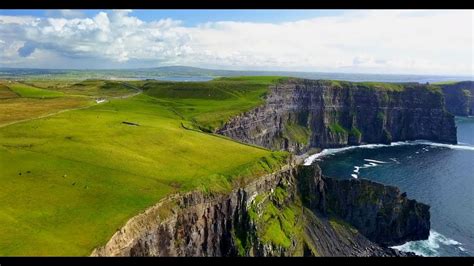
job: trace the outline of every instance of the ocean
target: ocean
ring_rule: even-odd
[[[456,117],[458,144],[454,145],[434,143],[428,141],[398,142],[391,145],[364,145],[360,147],[353,147],[326,150],[319,154],[309,157],[305,163],[309,164],[313,160],[317,160],[324,175],[339,178],[365,178],[385,184],[397,186],[402,191],[407,192],[408,197],[430,205],[431,221],[431,230],[428,240],[409,242],[395,248],[406,251],[410,251],[423,256],[474,256],[474,117]]]

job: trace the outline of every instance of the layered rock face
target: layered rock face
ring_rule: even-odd
[[[374,184],[370,182],[363,185],[339,186],[333,187],[332,179],[322,176],[318,166],[301,166],[288,165],[276,173],[262,177],[226,195],[207,195],[200,192],[196,192],[170,197],[130,220],[123,228],[118,231],[106,245],[93,251],[93,256],[281,256],[403,256],[412,255],[384,247],[388,243],[401,243],[408,240],[421,239],[429,232],[429,218],[428,209],[419,203],[406,204],[407,199],[394,188]],[[391,218],[375,226],[376,230],[366,230],[364,226],[380,222],[377,217],[385,217],[384,208],[396,208],[388,213]],[[372,190],[384,196],[374,204],[373,199],[365,196],[366,190]],[[353,194],[335,205],[331,201],[340,194]],[[350,216],[340,210],[357,206]],[[403,227],[410,226],[418,229],[416,233]]]
[[[449,112],[455,115],[461,116],[465,116],[474,115],[474,81],[463,81],[458,83],[442,85],[442,89],[445,99],[446,103],[446,107]]]
[[[402,87],[393,89],[379,88],[375,85],[363,85],[356,83],[292,79],[282,83],[278,84],[271,88],[264,105],[234,118],[216,132],[244,142],[258,145],[277,150],[286,150],[299,154],[303,153],[314,147],[321,148],[327,148],[368,143],[389,143],[393,141],[400,141],[421,139],[447,143],[457,143],[455,122],[452,115],[445,110],[444,100],[441,92],[419,84],[406,84]]]
[[[363,179],[338,179],[321,176],[319,167],[315,166],[306,170],[317,172],[313,174],[305,174],[306,182],[301,182],[303,194],[307,196],[308,206],[321,212],[334,214],[358,229],[367,238],[379,244],[386,246],[400,245],[408,241],[427,239],[429,235],[430,223],[429,206],[407,198],[405,193],[401,193],[397,187],[389,186]],[[305,191],[305,187],[311,188]],[[316,189],[317,193],[313,193]]]
[[[178,195],[164,200],[128,221],[126,225],[118,231],[106,245],[93,251],[93,256],[225,256],[236,255],[237,251],[233,235],[236,228],[247,228],[251,234],[252,230],[248,224],[247,206],[256,195],[265,191],[270,191],[278,185],[284,179],[291,177],[291,168],[287,166],[277,173],[262,177],[249,184],[244,188],[236,189],[225,195],[207,195],[202,192],[193,192],[183,195]],[[255,244],[255,248],[253,252],[259,255],[267,255],[273,248]]]

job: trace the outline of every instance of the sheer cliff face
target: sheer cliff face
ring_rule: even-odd
[[[367,143],[389,143],[393,141],[398,141],[422,139],[448,143],[456,143],[456,129],[453,116],[446,111],[442,94],[423,85],[411,84],[399,89],[390,90],[386,89],[379,89],[374,86],[355,85],[355,83],[305,80],[296,79],[279,84],[271,88],[264,105],[244,114],[234,118],[216,132],[244,142],[251,143],[273,149],[279,149],[288,150],[295,153],[303,153],[312,148],[326,148]]]
[[[429,218],[428,207],[420,203],[408,200],[397,189],[361,180],[359,185],[352,185],[349,180],[337,181],[348,184],[335,187],[331,178],[321,176],[321,171],[317,165],[312,166],[288,166],[273,174],[262,177],[244,187],[236,189],[225,195],[207,195],[199,192],[195,192],[167,199],[130,220],[125,226],[118,231],[106,245],[95,250],[92,255],[97,256],[287,256],[403,256],[412,255],[385,247],[386,244],[400,244],[406,241],[422,239],[429,233]],[[341,194],[353,195],[346,197],[336,205],[331,202]],[[376,196],[384,195],[375,202],[367,194],[368,190]],[[349,215],[342,210],[351,210]]]
[[[442,85],[443,95],[444,93],[446,103],[446,107],[449,112],[455,115],[461,116],[465,116],[474,115],[474,81],[463,81],[458,83]]]
[[[427,239],[429,235],[430,225],[430,219],[429,206],[407,198],[406,193],[401,193],[397,187],[389,186],[363,179],[339,179],[322,176],[320,168],[316,165],[302,168],[299,175],[299,189],[305,205],[319,213],[333,215],[338,217],[357,229],[360,233],[372,241],[384,246],[390,246],[402,244],[408,241]]]

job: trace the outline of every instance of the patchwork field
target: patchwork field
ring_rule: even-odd
[[[246,85],[245,80],[225,81],[233,85],[205,86],[205,95],[200,91],[185,94],[175,93],[177,88],[189,88],[187,83],[173,84],[169,88],[148,86],[146,93],[123,99],[110,97],[108,102],[100,104],[91,104],[91,97],[24,98],[0,99],[0,123],[6,123],[6,113],[10,113],[11,120],[24,118],[20,113],[33,113],[32,100],[47,110],[55,109],[50,101],[80,99],[92,105],[88,108],[68,111],[46,117],[0,127],[0,237],[0,255],[88,255],[96,247],[105,243],[128,219],[172,193],[197,189],[212,193],[228,191],[237,183],[245,182],[253,177],[273,171],[284,163],[288,153],[271,151],[238,143],[222,137],[187,129],[182,125],[194,120],[209,126],[217,125],[230,116],[258,104],[268,81],[257,81],[250,79]],[[87,90],[85,95],[103,95],[103,89],[118,92],[105,95],[119,95],[132,89],[121,84],[115,90],[113,82],[103,87]],[[45,89],[65,95],[77,94],[76,86],[67,85],[62,90],[51,88]],[[100,91],[88,94],[92,90]]]

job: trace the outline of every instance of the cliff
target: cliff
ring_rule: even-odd
[[[196,191],[181,195],[175,195],[164,200],[133,218],[111,238],[107,244],[94,250],[92,256],[301,256],[401,256],[414,255],[387,248],[385,244],[398,244],[408,240],[421,239],[427,235],[429,230],[429,215],[427,206],[406,199],[397,189],[369,182],[361,181],[363,185],[336,185],[332,182],[344,182],[321,176],[318,165],[308,166],[291,164],[274,173],[257,179],[245,186],[234,189],[231,193],[214,195]],[[366,196],[366,191],[374,191],[376,196],[383,195],[375,204],[372,198]],[[336,205],[332,203],[334,198],[346,194],[352,194]],[[379,222],[379,217],[390,216],[372,230],[365,227]],[[353,205],[357,207],[349,215],[340,208],[351,209]],[[416,229],[407,229],[403,226],[409,226]],[[391,209],[388,213],[384,207]]]
[[[406,242],[428,238],[430,226],[430,219],[429,206],[407,198],[406,193],[401,193],[397,187],[389,186],[363,179],[339,179],[322,176],[318,165],[304,169],[310,172],[300,176],[304,177],[300,181],[300,189],[308,206],[312,209],[325,214],[331,214],[342,219],[356,228],[368,239],[384,246],[400,245]]]
[[[259,178],[226,194],[210,194],[198,191],[175,195],[164,200],[133,218],[111,238],[107,244],[94,250],[92,256],[408,256],[415,255],[394,250],[387,246],[403,244],[408,241],[427,239],[430,227],[429,206],[409,199],[395,187],[388,186],[362,179],[354,180],[342,180],[323,176],[318,165],[304,166],[294,160],[277,172]],[[297,154],[305,153],[312,149],[419,139],[450,143],[456,143],[456,129],[453,116],[445,110],[444,99],[441,91],[428,85],[405,84],[359,83],[289,79],[270,88],[266,96],[265,104],[230,120],[217,132],[237,140],[270,148],[287,150]]]
[[[441,85],[442,89],[445,99],[446,103],[446,107],[449,112],[455,115],[461,116],[465,116],[474,115],[474,81],[465,81],[461,82],[457,82],[457,83]]]
[[[457,143],[455,122],[453,116],[445,110],[444,99],[440,90],[428,85],[414,84],[355,83],[349,82],[290,79],[272,87],[266,97],[265,104],[232,119],[216,132],[244,142],[258,145],[277,150],[286,150],[299,154],[305,153],[312,148],[327,148],[368,143],[389,143],[393,141],[400,141],[422,139],[448,143]]]

